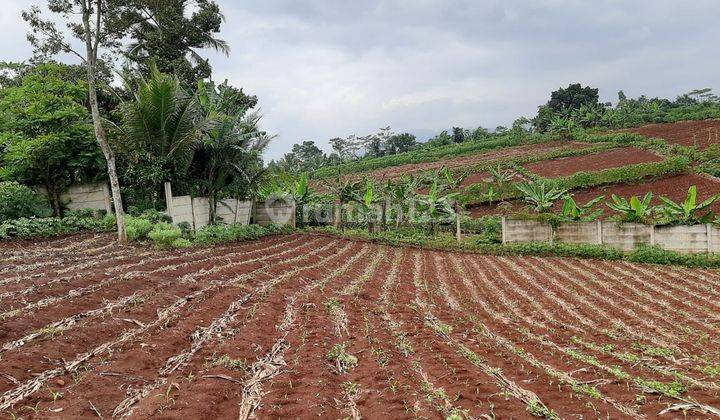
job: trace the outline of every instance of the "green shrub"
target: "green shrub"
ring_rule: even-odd
[[[126,230],[129,241],[137,241],[144,240],[148,238],[148,234],[153,230],[154,224],[153,222],[147,219],[130,216],[126,216],[125,220],[126,226]]]
[[[30,188],[16,182],[0,182],[0,223],[9,220],[22,218],[43,217],[49,216],[52,213],[46,203]]]
[[[172,218],[167,214],[163,212],[153,209],[146,209],[137,217],[151,221],[152,223],[156,223],[163,222],[172,223]]]
[[[158,248],[165,249],[171,249],[177,247],[185,247],[190,246],[189,240],[182,238],[182,231],[171,224],[164,222],[156,223],[147,236]]]
[[[115,229],[115,219],[113,215],[107,215],[102,218],[97,218],[90,216],[71,214],[63,218],[56,218],[52,217],[44,218],[23,218],[6,221],[0,224],[0,240],[15,239],[24,239],[40,237],[50,237],[86,231],[104,232]]]
[[[258,225],[226,224],[219,224],[217,225],[210,225],[197,230],[194,235],[194,243],[201,245],[208,245],[256,239],[269,235],[288,231],[288,228],[279,226],[272,224],[265,227]]]

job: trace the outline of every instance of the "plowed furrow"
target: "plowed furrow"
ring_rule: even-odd
[[[18,339],[5,343],[0,349],[0,354],[6,351],[15,349],[26,345],[31,342],[41,339],[53,338],[57,335],[63,335],[69,330],[78,326],[79,321],[86,322],[83,326],[87,329],[87,322],[110,315],[117,309],[121,309],[129,305],[136,305],[143,304],[153,295],[176,283],[176,281],[167,281],[157,285],[134,293],[128,296],[123,296],[113,301],[108,302],[97,308],[74,314],[63,319],[45,325]],[[270,243],[255,250],[246,252],[243,263],[248,264],[268,258],[266,254],[277,249],[278,243]],[[272,257],[277,258],[297,252],[298,247],[286,249],[286,250]]]
[[[219,258],[226,258],[230,259],[242,255],[243,251],[254,245],[249,245],[241,251],[230,253],[209,249],[194,249],[178,252],[173,252],[160,257],[155,253],[141,253],[129,263],[112,266],[97,273],[88,273],[88,276],[81,276],[73,275],[62,277],[48,287],[37,288],[38,293],[30,298],[25,298],[22,305],[30,308],[47,306],[47,302],[57,302],[65,298],[62,293],[71,294],[86,294],[118,279],[122,280],[161,273],[171,274],[185,269],[190,266],[199,266],[204,269],[203,264],[213,266],[212,261]],[[24,310],[21,306],[5,312],[6,317],[16,315]],[[151,256],[148,259],[139,257]],[[117,277],[115,273],[122,273]],[[89,283],[89,286],[82,286]]]
[[[503,260],[518,274],[534,286],[547,282],[549,287],[553,289],[552,300],[562,307],[562,315],[573,318],[593,329],[599,330],[616,328],[636,338],[658,346],[671,347],[681,355],[686,351],[677,344],[681,340],[675,334],[662,328],[651,320],[639,316],[633,309],[619,305],[607,296],[588,287],[573,277],[560,273],[560,277],[548,266],[544,271],[519,259],[507,258]],[[567,290],[569,285],[573,287],[572,294]],[[528,272],[535,272],[534,276]]]
[[[68,332],[47,330],[42,330],[43,336],[34,338],[44,341],[27,348],[23,348],[21,353],[17,352],[5,354],[2,372],[15,378],[21,380],[39,370],[43,370],[47,364],[52,364],[59,360],[65,360],[75,354],[81,353],[121,332],[130,326],[143,325],[154,320],[156,309],[167,304],[182,296],[200,288],[195,284],[186,284],[168,281],[159,288],[150,288],[145,293],[145,299],[128,308],[116,317],[108,319],[95,319],[92,324],[84,323],[83,328]],[[248,275],[273,263],[282,262],[285,255],[293,255],[299,252],[303,255],[317,251],[314,246],[317,241],[309,241],[303,246],[276,254],[259,255],[255,258],[247,260],[247,266],[239,273]],[[233,276],[221,276],[210,281],[216,287],[208,289],[208,293],[214,292],[229,281],[228,279],[238,275],[234,271]],[[10,388],[12,383],[0,383],[0,393]],[[274,247],[270,245],[265,252],[271,252]]]
[[[0,249],[7,258],[5,262],[14,264],[37,259],[50,258],[59,253],[67,253],[84,249],[93,243],[101,239],[107,243],[113,240],[112,235],[108,234],[81,234],[77,235],[70,235],[60,239],[56,238],[38,241],[28,241],[16,243],[10,242],[3,243]]]
[[[158,370],[156,378],[148,381],[150,385],[137,389],[115,407],[112,415],[125,417],[133,413],[133,406],[141,401],[147,395],[166,383],[178,380],[179,369],[192,369],[202,375],[204,359],[196,356],[201,353],[208,356],[209,348],[216,349],[217,346],[223,346],[240,332],[243,325],[252,321],[255,315],[251,310],[265,304],[264,300],[273,293],[274,289],[288,283],[291,288],[295,283],[304,281],[303,273],[317,268],[327,263],[330,257],[316,258],[313,254],[319,252],[323,253],[338,245],[331,243],[308,254],[301,254],[282,263],[282,267],[273,267],[280,275],[272,277],[267,270],[256,273],[252,277],[262,276],[262,280],[252,282],[258,285],[242,294],[228,292],[228,298],[217,299],[221,301],[231,301],[225,312],[207,325],[199,326],[191,335],[191,344],[180,353],[170,355]],[[346,244],[342,249],[334,250],[334,255],[342,256],[350,250],[351,244]],[[151,409],[153,401],[146,401],[143,410]],[[178,394],[179,399],[189,390],[181,389]],[[195,392],[191,392],[196,397],[200,396]],[[234,294],[236,299],[232,301]]]
[[[658,291],[654,286],[637,281],[630,276],[616,276],[606,269],[603,281],[598,280],[596,276],[591,276],[586,274],[590,269],[581,264],[585,269],[573,267],[559,261],[552,265],[553,272],[559,270],[569,276],[582,279],[597,289],[605,297],[605,301],[613,302],[615,307],[631,308],[642,324],[642,330],[653,331],[650,326],[659,330],[656,334],[667,338],[674,348],[687,349],[694,349],[695,353],[704,349],[703,337],[706,341],[711,335],[715,335],[719,331],[713,325],[690,314],[692,307],[684,307],[684,302],[677,300],[671,303],[662,298],[671,297],[663,293],[659,296],[653,296],[644,289]],[[630,318],[628,322],[634,321]]]
[[[229,280],[213,280],[206,286],[176,301],[165,309],[158,311],[158,317],[149,323],[137,322],[141,326],[123,334],[118,338],[106,342],[102,344],[70,364],[64,363],[64,367],[43,372],[37,378],[43,378],[43,382],[58,376],[71,374],[96,356],[116,350],[119,346],[129,341],[130,338],[137,339],[159,329],[169,331],[173,331],[173,329],[168,330],[173,320],[180,320],[185,321],[189,317],[179,318],[187,311],[192,311],[192,307],[201,304],[237,282],[237,277]],[[27,384],[34,384],[38,381],[31,379],[19,387],[5,393],[7,401],[13,401],[12,398],[17,398],[18,392],[27,390]],[[306,256],[325,251],[333,244],[326,241],[325,245],[319,248],[315,247]],[[198,287],[186,284],[186,288],[197,289]],[[251,271],[259,271],[260,266]],[[83,382],[81,377],[78,382]],[[22,394],[23,398],[28,395]]]
[[[621,278],[635,281],[635,283],[663,296],[663,298],[673,302],[673,306],[678,305],[685,308],[677,312],[684,316],[691,316],[690,312],[700,311],[704,319],[697,322],[704,322],[716,330],[720,330],[720,296],[714,292],[714,287],[708,284],[704,287],[690,286],[685,282],[683,277],[670,271],[664,275],[640,265],[629,265],[622,263],[607,270],[611,273],[619,273]],[[692,306],[687,302],[693,302]]]
[[[37,328],[76,313],[78,309],[84,310],[92,308],[104,300],[115,300],[124,292],[148,286],[148,282],[156,284],[164,280],[173,280],[181,282],[192,282],[195,277],[212,275],[222,269],[227,270],[245,263],[240,257],[251,251],[245,250],[229,253],[225,257],[217,255],[193,260],[193,253],[176,254],[166,259],[160,258],[149,261],[133,263],[135,267],[142,266],[144,270],[137,270],[114,273],[110,275],[105,274],[102,280],[96,282],[85,277],[84,282],[90,285],[69,290],[62,294],[52,296],[27,304],[23,307],[5,312],[0,318],[5,324],[6,328],[0,331],[0,339],[7,340],[19,337],[18,332],[26,331],[28,326]],[[301,240],[297,237],[285,243],[281,240],[275,243],[276,248]],[[179,272],[189,273],[179,278],[174,274]],[[218,264],[226,260],[227,264]],[[168,263],[175,260],[175,264]]]
[[[337,275],[328,264],[329,258],[324,258],[308,264],[297,264],[296,268],[278,270],[276,274],[269,274],[257,294],[258,299],[246,308],[241,324],[236,326],[197,354],[189,365],[182,369],[197,372],[199,378],[176,392],[178,403],[162,411],[181,417],[195,417],[195,413],[186,410],[188,405],[195,406],[194,402],[202,402],[201,407],[211,406],[215,417],[235,417],[241,408],[256,410],[260,395],[256,391],[263,390],[265,379],[262,368],[267,361],[266,356],[282,357],[290,344],[285,338],[294,321],[293,308],[303,291],[322,284]],[[140,418],[157,414],[162,407],[154,400],[145,397],[135,410],[135,416]],[[357,244],[337,242],[333,246],[341,246],[333,253],[336,257],[352,259],[360,248]],[[241,367],[217,362],[224,358],[240,361]],[[265,326],[264,333],[257,330],[258,316]],[[233,381],[218,380],[217,375],[233,377]],[[176,381],[181,379],[180,372],[167,380]],[[216,400],[219,394],[233,397]],[[287,322],[285,328],[275,328],[283,322]],[[275,288],[287,291],[290,295],[285,295]],[[281,372],[273,370],[272,377]],[[251,363],[257,356],[258,362]],[[260,353],[267,348],[267,354]],[[269,333],[269,328],[273,328],[273,333]]]
[[[532,319],[524,318],[525,326],[516,327],[516,331],[526,338],[567,357],[571,357],[574,361],[584,365],[583,370],[590,373],[589,377],[601,378],[616,372],[615,364],[607,364],[594,356],[588,357],[575,349],[557,344],[557,338],[551,337],[556,334],[540,334],[531,332],[534,326]],[[664,383],[653,376],[658,372],[649,373],[638,368],[635,363],[624,365],[619,375],[611,375],[612,382],[603,384],[600,388],[607,389],[609,395],[625,396],[629,399],[633,394],[628,394],[626,385],[616,386],[615,381],[619,384],[628,383],[635,388],[635,392],[641,394],[648,390],[650,385],[655,388],[652,392],[659,390],[664,390],[673,385],[667,379]],[[555,360],[564,359],[546,350],[533,354],[539,359],[548,358],[547,364]],[[656,415],[662,405],[656,403],[643,407],[647,415]],[[712,401],[711,395],[703,391],[698,391],[693,393],[693,398],[697,398],[702,401]],[[680,395],[676,396],[666,395],[666,397],[673,399],[686,398]],[[513,326],[513,321],[507,319],[503,321],[507,326]],[[502,302],[507,306],[507,301],[499,297],[493,301]],[[622,397],[617,400],[622,401]]]
[[[340,396],[340,387],[334,388],[335,376],[329,369],[331,362],[325,359],[330,343],[349,339],[347,335],[341,339],[334,334],[333,321],[329,311],[332,307],[329,303],[332,296],[343,286],[375,269],[377,258],[377,249],[372,254],[368,250],[361,259],[353,258],[346,261],[320,282],[312,283],[289,297],[283,317],[279,320],[277,329],[287,341],[289,347],[284,357],[288,365],[272,383],[267,385],[268,395],[262,398],[263,404],[257,415],[284,416],[292,417],[296,416],[329,415],[323,402],[328,398],[322,396],[323,388],[327,388],[326,392],[337,391],[336,396]],[[345,329],[351,337],[355,334],[357,326],[345,324]],[[302,411],[294,411],[298,402],[306,408]],[[274,392],[277,387],[286,392],[279,396]],[[333,305],[340,306],[346,303],[335,299]],[[295,391],[302,393],[305,397],[300,401]],[[315,388],[320,381],[325,385],[320,388]],[[286,384],[297,384],[288,390]],[[305,380],[311,376],[318,379],[311,381]],[[340,416],[340,411],[333,411],[336,415]],[[311,394],[313,400],[307,400]],[[330,399],[330,408],[334,408]]]
[[[27,277],[37,274],[47,273],[52,270],[61,270],[68,269],[75,264],[81,264],[91,260],[100,255],[108,253],[114,253],[123,251],[122,247],[104,237],[98,237],[79,253],[76,249],[66,253],[55,253],[45,256],[45,258],[37,258],[30,260],[24,260],[16,261],[0,269],[0,281],[4,281],[10,278],[14,278],[20,275]]]
[[[438,288],[432,275],[432,267],[429,262],[431,258],[429,252],[419,252],[414,255],[413,268],[413,283],[416,287],[415,304],[416,312],[412,324],[416,326],[415,334],[432,356],[445,367],[444,375],[452,375],[456,381],[463,383],[465,387],[474,391],[471,398],[479,402],[482,410],[502,418],[516,413],[523,412],[542,417],[554,417],[537,395],[505,377],[503,372],[481,359],[465,346],[464,338],[456,335],[435,316],[434,312],[441,311],[448,313],[452,312],[447,303],[443,301],[442,293]],[[430,296],[435,295],[435,304],[431,303]],[[483,375],[477,376],[480,371]],[[467,406],[462,409],[468,410]],[[470,397],[463,394],[465,398]]]

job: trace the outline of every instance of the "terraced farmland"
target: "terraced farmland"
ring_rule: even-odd
[[[520,417],[605,418],[677,416],[706,417],[719,414],[720,400],[720,272],[649,266],[628,263],[551,258],[498,257],[391,247],[308,234],[295,234],[208,249],[165,252],[139,247],[117,247],[107,235],[87,235],[42,242],[0,245],[0,303],[0,411],[6,417],[41,418],[144,418],[151,416],[178,418],[373,418]]]
[[[701,149],[704,149],[712,145],[720,145],[720,120],[716,119],[709,120],[687,121],[681,121],[673,123],[650,124],[641,127],[624,130],[638,133],[648,137],[654,137],[663,139],[672,144],[676,144],[684,146],[695,146]]]
[[[525,169],[543,177],[550,178],[571,175],[578,172],[587,172],[600,171],[605,169],[616,168],[639,163],[656,162],[663,160],[662,157],[652,152],[635,148],[620,148],[601,152],[578,156],[554,159],[532,163],[524,165]]]

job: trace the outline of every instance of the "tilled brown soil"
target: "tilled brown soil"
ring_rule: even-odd
[[[649,192],[654,194],[652,205],[658,205],[662,203],[657,196],[665,196],[678,203],[682,203],[686,198],[688,190],[694,184],[697,188],[699,202],[704,200],[720,192],[720,182],[713,177],[694,174],[680,174],[633,184],[614,184],[582,190],[572,191],[574,199],[580,204],[584,204],[598,196],[605,195],[605,202],[611,202],[611,195],[615,194],[626,199],[634,195],[641,198]],[[489,215],[510,215],[524,209],[526,203],[516,200],[498,204],[477,206],[467,209],[472,217],[479,217]],[[595,208],[603,210],[602,218],[611,216],[616,213],[603,203]],[[720,202],[716,202],[709,208],[717,214],[720,214]],[[558,212],[562,210],[563,200],[555,204],[555,211]]]
[[[562,158],[528,164],[523,167],[536,174],[544,177],[551,178],[570,175],[579,172],[592,172],[634,164],[661,161],[662,157],[655,154],[649,151],[635,148],[622,148],[586,155]]]
[[[711,120],[689,121],[683,121],[672,123],[651,124],[636,128],[621,130],[635,132],[648,137],[662,138],[671,144],[676,144],[686,146],[693,146],[704,149],[711,145],[715,144],[720,145],[720,120],[716,119]]]
[[[5,293],[0,318],[0,413],[9,418],[378,418],[646,418],[707,418],[720,413],[720,372],[720,272],[565,258],[499,257],[385,246],[309,234],[295,234],[212,248],[162,252],[148,248],[115,246],[110,235],[84,235],[35,243],[2,244],[0,293]]]
[[[543,143],[523,145],[504,148],[465,156],[451,157],[433,162],[400,165],[376,170],[360,174],[376,179],[393,179],[398,178],[405,174],[412,174],[426,171],[437,170],[443,167],[451,169],[470,168],[477,165],[526,156],[542,154],[565,149],[584,149],[593,147],[593,145],[588,143],[569,141],[555,141]]]

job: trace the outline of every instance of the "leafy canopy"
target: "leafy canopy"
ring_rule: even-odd
[[[86,86],[82,81],[70,81],[65,67],[50,63],[38,66],[24,76],[20,84],[0,90],[0,179],[46,186],[52,193],[61,191],[71,184],[86,182],[99,177],[104,171],[102,154],[94,139],[88,112],[81,102],[85,100]]]

